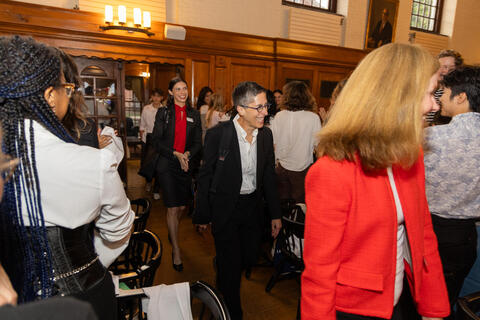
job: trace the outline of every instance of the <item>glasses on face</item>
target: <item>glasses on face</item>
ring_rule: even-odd
[[[7,155],[3,155],[0,160],[0,172],[1,176],[3,179],[4,183],[7,183],[9,179],[13,176],[15,170],[19,162],[19,158],[12,158],[11,156]]]
[[[73,83],[64,83],[60,85],[65,88],[66,92],[66,94],[68,97],[69,98],[72,96],[74,91],[75,91],[75,84]]]
[[[244,105],[240,105],[241,107],[255,110],[259,113],[264,112],[262,111],[268,110],[268,108],[272,105],[268,103],[267,103],[263,105],[259,105],[255,107],[246,106]]]

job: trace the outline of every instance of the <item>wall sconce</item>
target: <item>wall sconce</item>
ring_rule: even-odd
[[[143,28],[142,25],[142,13],[140,8],[133,8],[133,20],[134,27],[127,26],[126,7],[122,5],[118,6],[118,23],[117,25],[113,19],[113,6],[109,5],[105,5],[105,25],[100,26],[100,29],[105,30],[124,30],[130,33],[137,32],[145,33],[149,36],[156,35],[148,30],[151,28],[151,19],[150,12],[146,11],[143,12]]]
[[[150,77],[150,73],[148,72],[142,72],[141,71],[140,76],[146,78]]]

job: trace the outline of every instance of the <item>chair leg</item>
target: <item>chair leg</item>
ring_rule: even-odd
[[[280,274],[278,271],[275,271],[268,282],[266,287],[265,290],[267,293],[271,291],[274,286],[279,278]]]
[[[301,304],[301,298],[298,299],[297,312],[296,319],[299,320],[301,320],[301,314],[300,310]]]

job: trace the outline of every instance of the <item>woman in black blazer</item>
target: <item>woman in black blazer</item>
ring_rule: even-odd
[[[157,177],[162,189],[164,203],[167,208],[167,224],[169,235],[169,239],[172,245],[172,256],[173,268],[177,271],[182,271],[183,267],[178,240],[178,226],[181,216],[185,210],[188,200],[191,195],[192,165],[192,159],[199,155],[202,146],[201,137],[202,133],[200,115],[198,111],[192,108],[188,99],[188,86],[182,78],[174,78],[170,81],[168,89],[169,95],[166,108],[162,108],[157,112],[152,137],[152,142],[159,154],[156,171]]]

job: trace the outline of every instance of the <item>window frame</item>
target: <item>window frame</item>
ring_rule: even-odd
[[[438,2],[436,8],[437,8],[435,16],[433,19],[434,21],[434,26],[432,31],[417,27],[412,27],[411,25],[413,16],[420,17],[425,17],[413,13],[413,7],[415,3],[418,3],[418,5],[423,4],[418,0],[413,0],[412,3],[412,8],[410,20],[410,30],[413,30],[427,33],[440,34],[441,20],[443,11],[444,1],[445,0],[437,0]]]
[[[301,4],[292,2],[292,0],[282,0],[282,5],[283,5],[300,8],[310,10],[318,11],[336,14],[337,8],[337,0],[329,0],[329,9],[325,9],[317,7],[315,7],[311,5]]]

